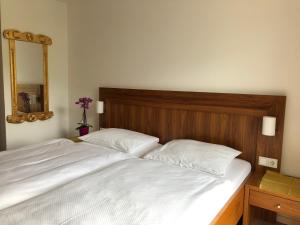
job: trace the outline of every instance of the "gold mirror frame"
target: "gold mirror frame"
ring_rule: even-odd
[[[12,115],[7,116],[7,122],[12,123],[23,123],[24,121],[33,122],[39,120],[46,120],[50,118],[54,115],[52,111],[49,111],[48,78],[48,45],[52,44],[51,38],[44,35],[35,35],[31,33],[27,32],[20,32],[16,30],[8,29],[10,30],[5,30],[3,34],[4,38],[8,39],[9,43],[9,50],[10,72],[11,87],[12,107]],[[22,41],[40,44],[42,44],[43,52],[43,71],[44,91],[43,89],[44,99],[43,103],[44,111],[42,112],[37,112],[21,114],[18,114],[18,104],[17,82],[16,59],[16,45],[15,41]]]

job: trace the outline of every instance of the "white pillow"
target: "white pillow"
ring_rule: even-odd
[[[103,146],[111,148],[138,156],[140,156],[146,153],[146,151],[149,151],[149,148],[154,148],[159,141],[159,138],[140,133],[124,129],[112,128],[105,129],[101,129],[100,131],[93,132],[87,135],[78,138],[84,141],[93,144]]]
[[[144,157],[146,159],[160,160],[168,164],[175,165],[182,167],[196,169],[219,176],[224,176],[226,171],[227,166],[229,165],[234,158],[241,154],[241,152],[226,146],[214,144],[207,143],[193,140],[186,140],[174,140],[151,152]]]

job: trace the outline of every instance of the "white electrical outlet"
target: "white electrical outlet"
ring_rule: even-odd
[[[276,159],[264,157],[259,156],[259,165],[268,167],[273,168],[277,168],[278,166],[278,160]]]

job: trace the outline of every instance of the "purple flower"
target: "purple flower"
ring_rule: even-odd
[[[74,103],[80,105],[81,108],[85,109],[89,109],[90,105],[93,100],[91,98],[87,97],[81,97],[83,98],[79,98],[79,100]]]
[[[30,100],[29,95],[29,94],[25,92],[21,92],[17,94],[22,98],[23,102],[28,104]]]
[[[82,125],[78,128],[83,127],[90,127],[92,126],[87,123],[87,121],[86,110],[89,109],[90,105],[93,100],[91,98],[87,97],[81,97],[83,98],[79,98],[79,100],[74,103],[80,106],[80,108],[83,108],[82,121],[82,122],[78,124]]]

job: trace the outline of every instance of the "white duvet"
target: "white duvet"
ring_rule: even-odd
[[[110,149],[97,148],[93,145],[65,143],[67,141],[59,141],[49,146],[42,146],[43,150],[39,149],[20,150],[15,156],[7,154],[7,161],[1,157],[2,162],[6,163],[6,168],[15,172],[5,174],[4,180],[0,177],[1,182],[7,189],[0,189],[0,203],[3,207],[0,211],[0,225],[7,225],[197,225],[208,225],[218,213],[246,175],[240,176],[239,182],[232,182],[236,179],[226,178],[220,178],[201,172],[163,164],[163,162],[139,159]],[[238,160],[236,166],[232,168],[234,177],[238,177],[241,160]],[[41,174],[34,170],[34,164],[39,166]],[[20,167],[13,166],[16,159]],[[58,152],[62,154],[59,157],[55,156]],[[245,172],[249,173],[248,164]],[[48,162],[55,159],[53,163]]]
[[[130,159],[116,162],[110,166],[92,173],[49,192],[10,208],[0,211],[0,217],[1,225],[68,225],[176,225],[209,224],[200,220],[201,216],[196,215],[209,213],[209,207],[200,208],[196,211],[191,210],[201,203],[201,198],[210,190],[223,183],[223,181],[208,175],[200,174],[198,172],[170,166],[164,165],[160,162],[137,159]],[[192,211],[193,218],[188,217]]]
[[[58,139],[46,143],[10,151],[4,152],[0,154],[0,210],[39,195],[59,186],[99,169],[103,168],[117,161],[129,158],[127,155],[110,149],[84,143],[80,144],[76,144],[66,139]]]

